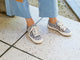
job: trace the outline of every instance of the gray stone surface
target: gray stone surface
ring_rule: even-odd
[[[63,21],[65,25],[69,28],[70,28],[70,29],[72,32],[72,36],[70,37],[65,37],[61,35],[55,31],[52,30],[47,28],[47,26],[48,18],[44,18],[42,21],[37,24],[39,28],[40,26],[41,30],[39,29],[42,36],[44,40],[45,41],[41,44],[37,45],[33,43],[27,35],[27,33],[15,46],[20,48],[21,49],[22,49],[30,53],[32,53],[32,54],[37,56],[45,60],[77,60],[75,59],[80,60],[80,42],[79,44],[80,40],[80,34],[79,36],[80,31],[80,27],[79,29],[80,23],[79,22],[73,21],[67,18],[61,17],[63,16],[58,16],[58,18],[57,16],[58,20]]]
[[[8,46],[5,44],[1,42],[0,43],[0,54],[1,56],[3,52],[7,50],[6,49],[10,46]]]
[[[11,48],[11,50],[6,53],[1,59],[0,57],[0,60],[38,60],[38,59],[24,53],[13,48]]]
[[[47,20],[49,19],[44,19],[38,24],[39,25],[37,26],[41,28],[41,32],[40,30],[42,37],[43,35],[44,42],[42,44],[38,45],[37,45],[30,41],[32,40],[28,39],[30,38],[26,36],[29,36],[26,34],[15,46],[19,47],[19,48],[29,52],[29,53],[33,53],[32,54],[37,56],[45,60],[77,60],[75,59],[79,60],[80,58],[80,35],[78,35],[80,31],[80,27],[79,29],[80,23],[72,21],[68,19],[61,17],[63,18],[59,17],[59,19],[61,19],[64,23],[65,21],[65,25],[69,27],[72,31],[73,32],[72,37],[66,37],[62,36],[58,33],[54,31],[47,28]]]
[[[0,40],[4,41],[10,44],[13,44],[25,31],[22,31],[26,28],[24,26],[27,24],[25,22],[23,18],[15,17],[16,18],[11,18],[3,16],[3,17],[0,18]],[[24,22],[25,24],[21,24]],[[21,21],[23,22],[20,22]]]
[[[80,34],[79,36],[80,32],[80,23],[76,21],[71,20],[67,18],[60,16],[56,17],[59,19],[57,20],[63,21],[66,26],[72,31],[72,36],[70,37],[65,37],[61,35],[57,32],[47,28],[48,18],[44,18],[36,25],[41,29],[39,29],[42,36],[44,40],[42,44],[34,44],[30,39],[27,34],[22,37],[14,46],[18,47],[19,48],[36,56],[43,59],[44,60],[80,60]],[[15,18],[11,18],[4,16],[3,15],[0,19],[0,40],[2,40],[9,43],[10,44],[14,43],[27,29],[25,28],[27,27],[26,24],[26,20],[25,22],[24,18],[18,17],[16,16]],[[37,59],[31,56],[24,53],[13,48],[12,48],[1,57],[0,60],[37,60]],[[38,15],[39,13],[38,8],[31,6],[30,7],[30,11],[33,18],[36,23],[40,18]],[[4,52],[5,49],[7,49],[6,45],[5,47],[6,47],[4,50],[4,46],[2,47],[0,46],[2,50],[0,50],[0,51]]]

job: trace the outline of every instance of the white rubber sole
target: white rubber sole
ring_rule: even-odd
[[[59,32],[61,35],[66,36],[71,36],[72,34],[72,32],[68,33],[66,33],[62,32],[55,28],[51,27],[48,25],[47,24],[48,28],[49,28]]]
[[[39,40],[34,40],[28,33],[28,35],[32,42],[34,42],[36,44],[41,44],[43,41],[43,39]]]

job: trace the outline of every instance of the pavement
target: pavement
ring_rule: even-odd
[[[0,60],[80,60],[80,34],[79,36],[80,32],[80,23],[76,21],[74,21],[70,19],[66,18],[62,16],[58,16],[58,18],[57,16],[58,20],[63,21],[63,22],[72,32],[72,36],[70,37],[66,37],[59,34],[59,33],[48,28],[47,27],[48,18],[42,18],[38,16],[39,14],[39,9],[35,7],[31,6],[30,5],[30,10],[32,17],[36,23],[38,20],[39,22],[37,24],[37,25],[40,29],[40,32],[44,40],[42,44],[34,44],[27,35],[27,28],[25,19],[21,17],[10,17],[0,14]],[[39,19],[41,19],[41,20],[39,21]]]

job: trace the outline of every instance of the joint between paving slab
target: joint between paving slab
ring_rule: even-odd
[[[11,46],[16,49],[27,54],[36,58],[40,60],[44,60],[32,54],[20,49],[14,46],[10,45],[10,44],[5,42],[1,40],[0,41],[1,42],[9,46]],[[2,56],[3,55],[0,56],[1,58]],[[5,54],[7,51],[4,53]]]
[[[25,34],[29,31],[26,31],[18,40],[11,45],[1,40],[0,41],[10,46],[7,50],[3,53],[2,54],[0,57],[1,57],[13,47],[19,50],[32,56],[38,59],[42,60],[44,60],[40,58],[27,52],[16,47],[14,46]],[[35,24],[35,25],[39,23],[43,18],[40,18]]]
[[[1,57],[8,51],[20,40],[27,32],[27,30],[18,40],[11,45],[10,46],[0,57]],[[8,45],[9,45],[9,44],[8,43]]]

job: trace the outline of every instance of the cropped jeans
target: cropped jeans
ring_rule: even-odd
[[[23,17],[26,18],[31,18],[30,12],[29,9],[29,4],[28,0],[24,0],[23,3],[13,0],[5,0],[6,6],[7,15],[12,16],[12,15],[17,16]],[[58,13],[58,4],[57,0],[38,0],[39,4],[39,17],[51,17],[52,18],[57,17]]]

